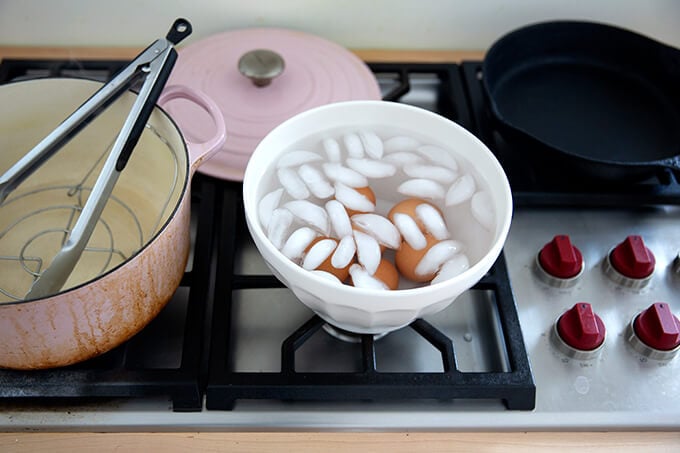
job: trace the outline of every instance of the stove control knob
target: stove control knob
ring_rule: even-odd
[[[557,235],[541,249],[536,258],[536,267],[539,277],[545,282],[553,286],[560,287],[568,287],[574,285],[583,272],[584,266],[584,261],[580,250],[572,244],[568,235]]]
[[[560,351],[573,358],[581,360],[593,359],[598,356],[601,351],[604,344],[606,331],[605,326],[601,318],[593,312],[592,307],[589,303],[579,302],[570,309],[563,313],[554,325],[552,337],[555,344]]]
[[[669,360],[680,351],[680,320],[672,313],[668,304],[663,302],[656,302],[633,318],[627,330],[627,336],[628,340],[636,351],[647,357],[658,360]]]
[[[649,248],[646,247],[641,236],[631,235],[612,249],[604,261],[604,271],[613,281],[623,286],[631,288],[641,288],[647,285],[651,280],[656,262],[654,255]]]

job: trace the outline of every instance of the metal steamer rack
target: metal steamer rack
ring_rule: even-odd
[[[113,141],[96,159],[89,167],[81,179],[72,184],[44,187],[19,192],[14,194],[3,203],[3,207],[10,207],[14,204],[19,205],[26,202],[34,196],[38,197],[50,192],[57,194],[52,199],[63,198],[65,203],[43,207],[23,213],[0,231],[0,241],[10,235],[12,231],[49,212],[60,212],[67,222],[62,226],[56,225],[35,232],[20,246],[18,255],[0,256],[0,260],[16,262],[19,267],[31,277],[32,282],[37,280],[45,269],[43,257],[28,252],[32,243],[42,237],[52,235],[58,238],[62,248],[66,243],[67,239],[74,229],[76,221],[83,210],[93,188],[87,181],[110,152]],[[179,183],[179,163],[166,140],[157,133],[151,125],[147,124],[146,129],[167,146],[167,153],[174,165],[174,175],[167,191],[167,196],[150,228],[145,231],[134,209],[127,204],[125,200],[111,193],[109,201],[121,207],[114,212],[126,214],[129,218],[129,223],[135,226],[135,249],[141,248],[158,230],[166,214],[171,198]],[[101,275],[129,258],[129,254],[117,246],[114,233],[105,212],[98,218],[97,223],[106,234],[107,247],[88,245],[83,250],[82,254],[95,254],[103,256],[103,263],[96,273]],[[0,294],[10,301],[19,301],[24,299],[24,294],[14,294],[0,286]]]

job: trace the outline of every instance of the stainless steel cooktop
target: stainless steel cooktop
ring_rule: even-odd
[[[521,329],[512,333],[498,289],[498,277],[493,275],[438,314],[423,320],[453,344],[453,364],[442,361],[443,352],[410,327],[370,341],[367,361],[365,339],[338,339],[322,328],[312,330],[295,351],[295,373],[283,372],[286,353],[281,345],[314,316],[288,290],[276,282],[234,214],[239,212],[239,185],[205,180],[208,191],[199,196],[196,212],[211,217],[210,227],[194,229],[197,256],[176,296],[155,322],[123,348],[103,360],[126,364],[123,370],[76,368],[77,382],[67,387],[68,392],[88,389],[84,398],[44,398],[33,388],[40,375],[0,373],[0,389],[11,395],[0,400],[0,426],[4,429],[148,430],[199,429],[203,430],[286,429],[436,429],[455,430],[608,429],[680,429],[680,357],[654,351],[629,335],[631,322],[641,312],[661,306],[680,317],[680,191],[673,175],[666,188],[649,191],[647,185],[602,194],[529,189],[517,183],[513,222],[503,256],[512,290],[510,318],[517,317]],[[386,96],[441,113],[476,131],[484,114],[474,109],[479,62],[460,65],[372,65]],[[453,367],[467,384],[480,376],[530,397],[509,403],[506,398],[479,394],[475,388],[467,397],[450,398],[445,384],[440,398],[427,392],[421,399],[413,390],[420,382],[430,391],[442,382],[428,380],[446,373],[446,367]],[[641,239],[655,261],[650,279],[623,278],[604,264],[613,249],[630,237]],[[538,270],[537,254],[560,235],[558,257],[568,262],[575,246],[584,259],[579,278],[550,278]],[[556,337],[555,323],[576,306],[578,313],[569,326],[603,341],[591,351],[578,351]],[[350,387],[350,394],[300,396],[293,390],[318,376],[326,376]],[[109,390],[137,375],[147,379],[130,390]],[[251,388],[265,389],[255,396],[223,401],[231,389],[247,396]],[[53,387],[62,375],[66,381],[71,370],[57,370],[41,387]],[[107,388],[102,395],[90,390],[90,379],[105,379]],[[228,264],[220,264],[219,253],[206,256],[203,251],[221,249],[230,257]],[[271,373],[284,380],[282,387],[263,385]],[[181,387],[189,387],[191,398],[167,396]],[[529,362],[515,381],[514,376],[523,355]],[[382,378],[404,374],[411,380],[401,383]],[[212,212],[212,206],[231,205],[231,212]],[[369,386],[371,379],[388,385],[379,391]],[[221,245],[225,237],[237,234],[234,244]],[[671,328],[667,317],[650,323]],[[198,319],[193,327],[185,327],[185,317]],[[206,289],[194,289],[195,280],[205,281]],[[355,372],[369,376],[367,381],[355,381]],[[408,77],[408,87],[403,90],[398,79]],[[525,354],[517,354],[516,343],[520,343]],[[640,247],[626,252],[640,255]]]

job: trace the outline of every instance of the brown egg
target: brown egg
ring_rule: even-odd
[[[358,192],[368,199],[375,205],[376,203],[376,198],[375,194],[372,189],[368,186],[361,188],[353,188]],[[347,212],[350,217],[355,214],[364,213],[364,211],[360,211],[351,209],[346,207]]]
[[[397,290],[399,283],[399,274],[395,266],[388,260],[383,258],[380,263],[374,275],[374,277],[381,281],[391,290]]]
[[[432,280],[435,275],[434,273],[426,275],[417,275],[414,271],[422,258],[431,247],[440,241],[431,235],[426,233],[425,236],[427,245],[422,250],[414,250],[406,241],[402,241],[401,247],[395,252],[395,263],[398,270],[404,277],[415,282],[424,283]]]
[[[388,289],[393,290],[397,290],[399,283],[399,274],[395,266],[388,260],[383,258],[379,264],[377,269],[373,277],[386,285]],[[351,285],[355,285],[350,274],[349,282]]]
[[[388,219],[394,223],[394,214],[401,213],[408,215],[414,220],[422,231],[425,233],[426,229],[422,221],[417,216],[415,211],[417,206],[424,204],[428,204],[432,206],[443,216],[443,214],[437,206],[425,200],[418,198],[410,198],[401,201],[394,205],[388,214]]]
[[[331,262],[332,260],[333,252],[314,270],[319,270],[327,272],[332,274],[338,278],[342,282],[348,279],[349,273],[349,267],[355,262],[352,259],[349,264],[343,268],[337,268],[333,266]],[[336,238],[322,237],[318,237],[313,240],[305,250],[305,252],[309,251],[313,246],[313,245],[322,240],[326,239],[330,239],[336,242],[336,248],[338,242]]]

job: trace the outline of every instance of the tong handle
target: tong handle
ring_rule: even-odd
[[[182,18],[178,18],[173,24],[165,38],[173,44],[176,45],[192,33],[192,27],[188,20]]]
[[[141,105],[141,109],[137,113],[126,140],[122,147],[119,158],[116,163],[116,170],[120,172],[124,169],[141,135],[163,89],[177,59],[177,53],[173,47],[169,45],[168,54],[164,58],[152,60],[148,66],[141,67],[141,71],[150,73],[144,86],[140,92],[138,101]],[[166,40],[175,45],[191,34],[192,30],[191,24],[185,19],[179,18],[173,24],[166,36]],[[148,83],[150,90],[144,90]],[[148,80],[149,76],[154,79]]]
[[[147,78],[139,94],[126,123],[123,127],[123,131],[129,127],[129,131],[121,148],[115,167],[118,172],[122,171],[125,167],[141,135],[172,70],[177,57],[177,52],[172,48],[168,48],[168,54],[161,60],[154,60],[149,65],[142,68],[141,70],[148,73]],[[131,122],[130,126],[127,122]]]
[[[146,77],[137,97],[117,137],[79,217],[64,244],[49,266],[32,285],[24,299],[33,299],[48,296],[60,290],[72,272],[86,246],[88,241],[122,171],[126,165],[141,135],[170,74],[178,55],[168,39],[159,39],[142,52],[136,59],[96,93],[71,116],[80,120],[88,122],[102,110],[101,104],[109,105],[113,98],[117,98],[130,83],[142,74]],[[184,24],[180,23],[185,37],[187,29]],[[171,31],[181,32],[177,29],[178,20]],[[50,149],[51,156],[57,149]],[[178,39],[179,35],[172,38]]]
[[[166,38],[157,40],[144,50],[137,57],[87,100],[39,143],[4,173],[0,177],[0,206],[10,193],[85,127],[100,113],[110,105],[121,93],[125,91],[141,76],[150,72],[149,67],[163,55],[169,48],[168,65],[160,68],[158,81],[164,84],[168,77],[177,56],[171,44],[177,44],[192,32],[191,24],[185,19],[180,18],[174,22]],[[134,134],[141,134],[143,124],[135,128],[124,149],[124,156],[116,167],[123,169],[131,152],[139,137],[135,139]],[[150,99],[154,104],[163,89],[161,85],[158,90],[149,93]],[[147,119],[152,110],[152,106],[148,112],[144,111],[141,117]]]

